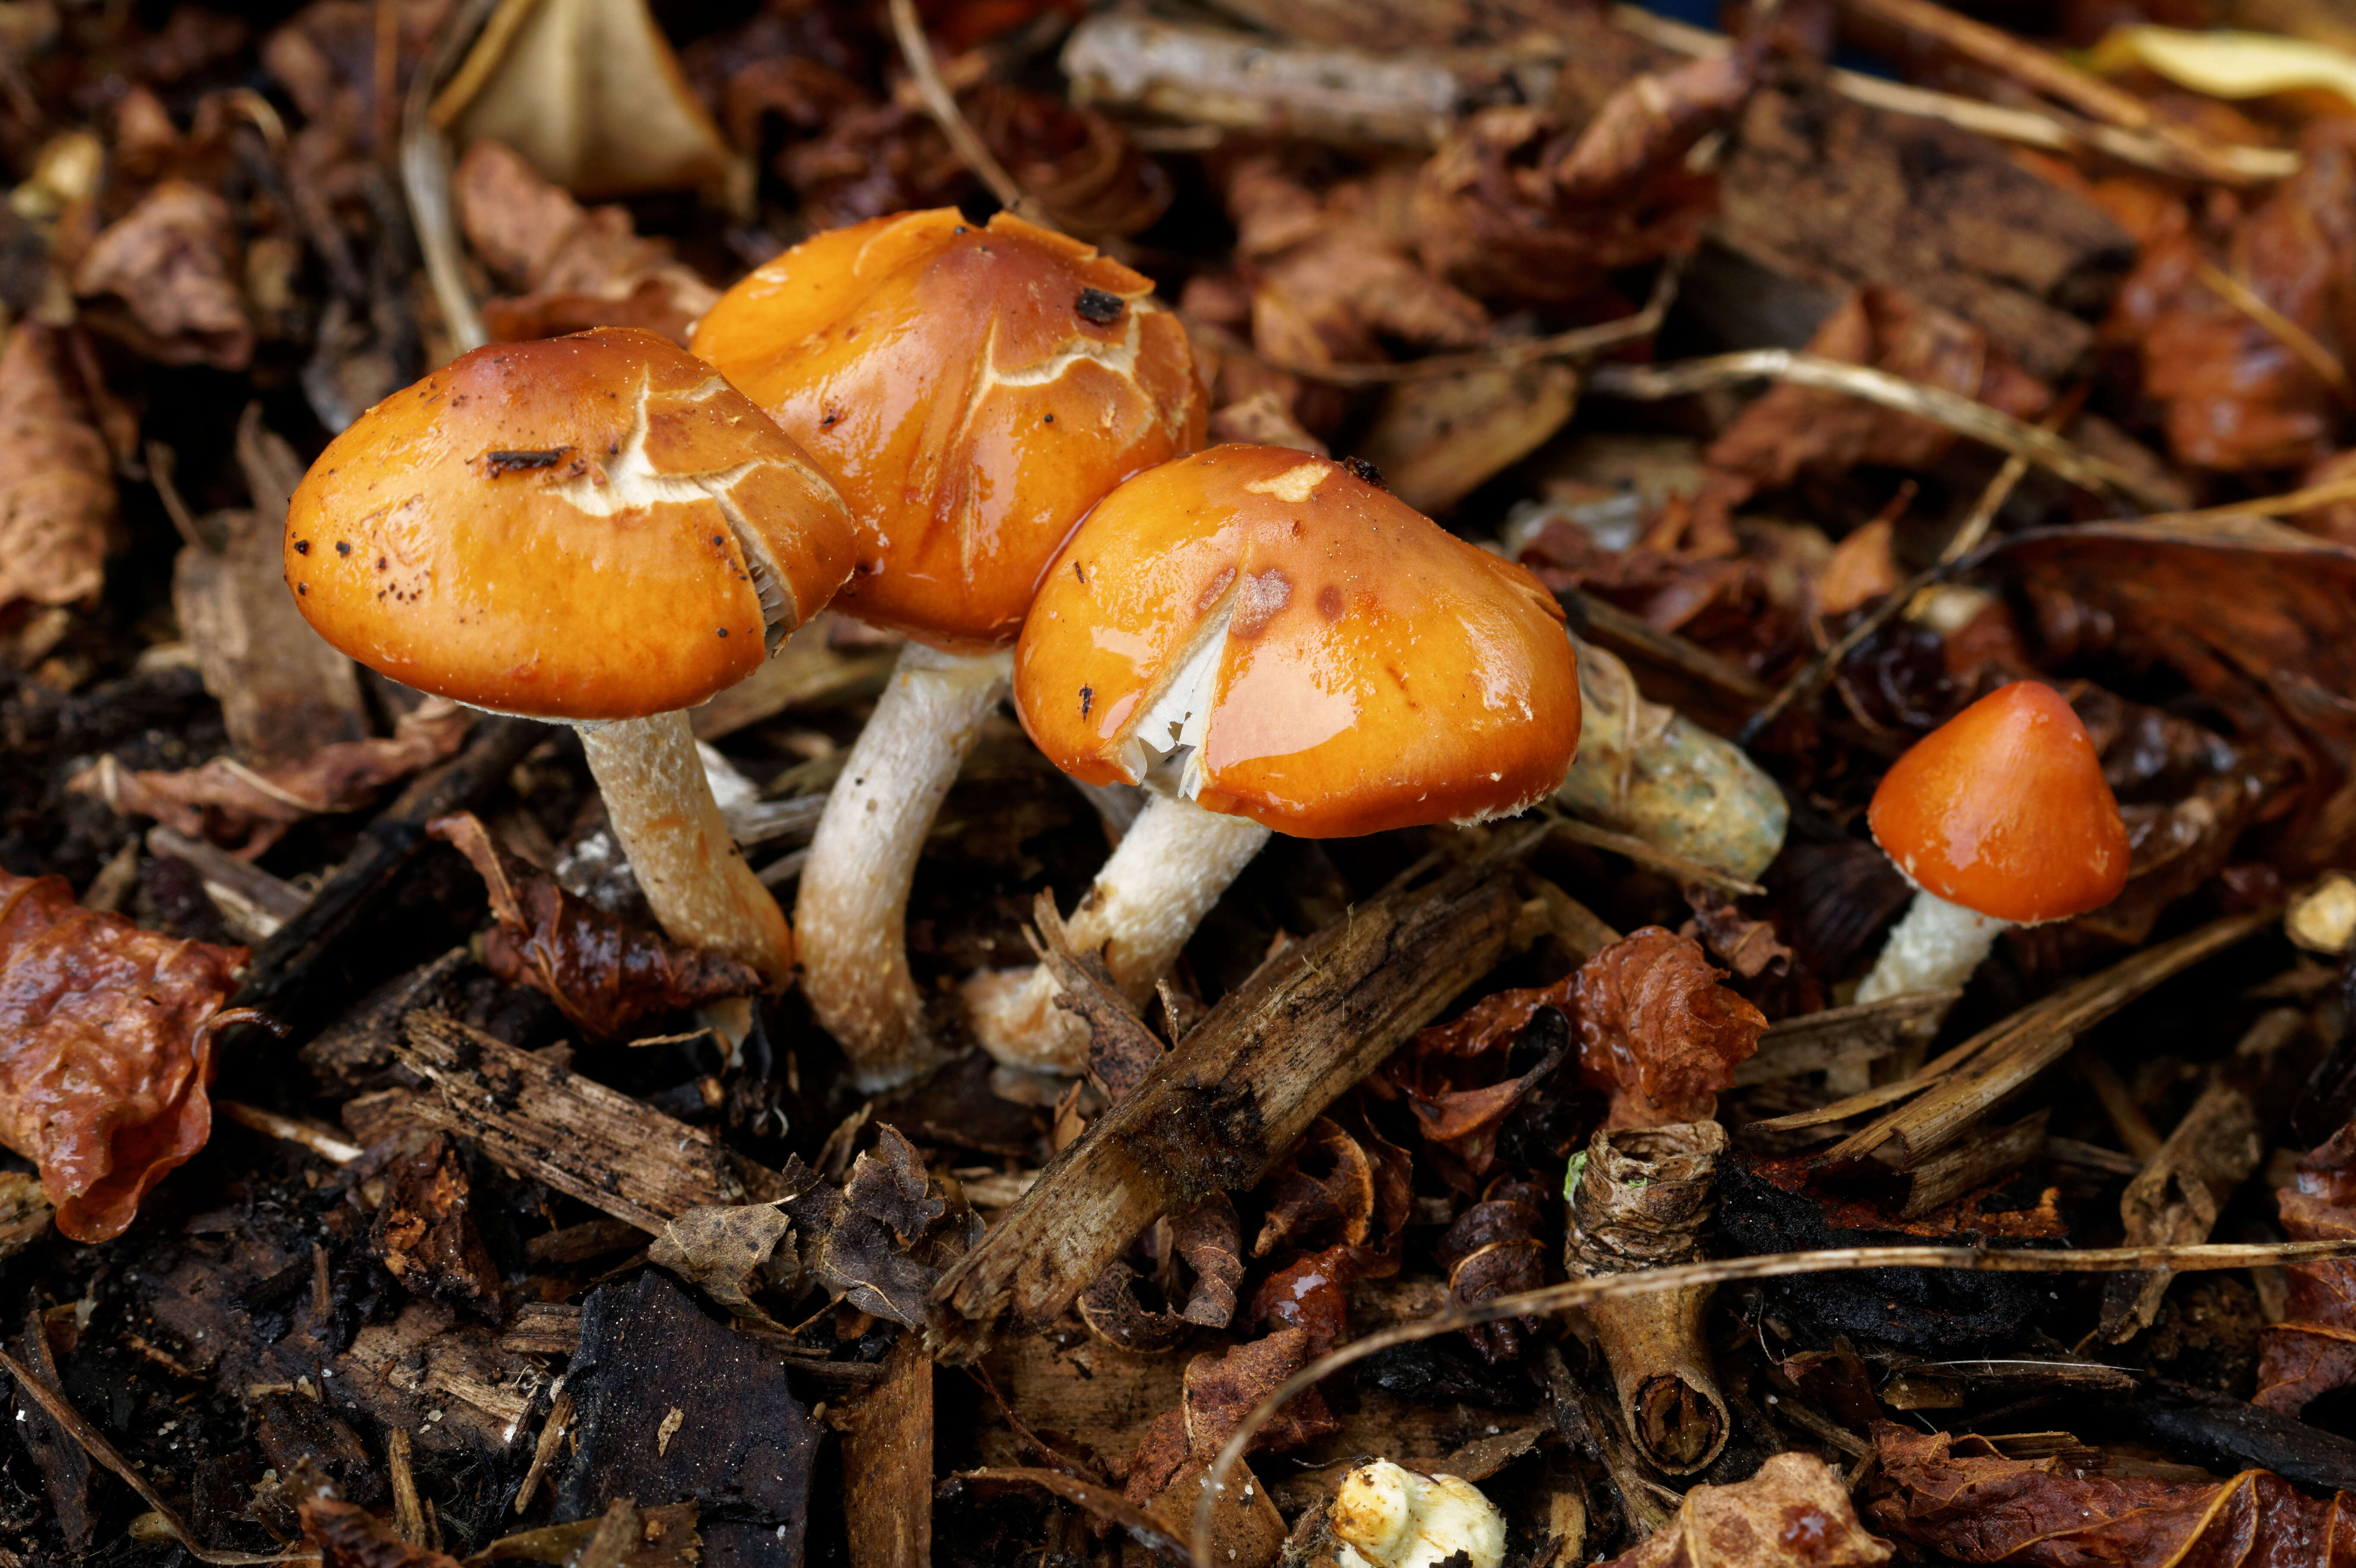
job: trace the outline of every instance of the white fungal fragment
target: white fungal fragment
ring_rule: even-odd
[[[1477,1487],[1454,1476],[1423,1477],[1384,1459],[1356,1467],[1346,1477],[1329,1509],[1328,1520],[1334,1537],[1344,1544],[1334,1559],[1340,1568],[1434,1568],[1461,1553],[1471,1568],[1501,1568],[1506,1532],[1502,1517]]]

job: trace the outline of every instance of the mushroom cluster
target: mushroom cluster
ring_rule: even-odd
[[[1205,400],[1182,324],[1151,301],[1151,282],[1084,244],[1002,213],[980,227],[948,208],[884,218],[818,236],[747,275],[699,324],[693,346],[803,445],[847,498],[859,528],[858,568],[834,608],[911,639],[884,696],[851,752],[814,838],[797,901],[807,993],[818,1019],[844,1047],[859,1085],[871,1091],[910,1080],[940,1060],[905,958],[905,911],[922,841],[985,720],[1005,696],[1013,645],[1044,569],[1084,514],[1125,476],[1201,446]]]

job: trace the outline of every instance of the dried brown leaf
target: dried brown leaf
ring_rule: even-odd
[[[320,1552],[320,1568],[461,1568],[456,1560],[442,1552],[403,1541],[388,1524],[355,1504],[324,1494],[305,1499],[299,1508],[304,1538]]]
[[[648,1250],[648,1261],[677,1275],[736,1316],[766,1326],[775,1322],[753,1299],[753,1291],[770,1286],[789,1287],[800,1275],[792,1222],[776,1203],[698,1207],[671,1219]]]
[[[155,187],[128,213],[100,233],[74,268],[73,291],[83,298],[110,297],[120,302],[123,315],[102,315],[93,319],[122,333],[137,351],[164,364],[207,364],[224,370],[242,370],[251,360],[255,336],[238,284],[241,263],[235,222],[227,202],[216,192],[190,182],[170,179]]]
[[[81,910],[63,878],[21,879],[0,873],[0,1142],[37,1163],[61,1232],[82,1243],[110,1239],[129,1226],[143,1194],[203,1147],[209,1134],[212,1030],[235,1016],[219,1011],[247,957],[246,950],[175,939],[139,928],[121,916]]]
[[[930,1289],[941,1271],[916,1255],[948,1215],[948,1207],[914,1146],[894,1127],[879,1125],[877,1147],[855,1159],[841,1190],[819,1182],[782,1204],[800,1239],[804,1265],[833,1296],[863,1311],[916,1330],[923,1328]]]
[[[1755,88],[1765,55],[1762,37],[1755,36],[1720,57],[1699,59],[1665,72],[1639,74],[1612,95],[1549,172],[1557,201],[1572,207],[1596,207],[1623,202],[1642,186],[1676,169],[1694,144],[1707,133],[1729,123]]]
[[[1634,933],[1588,961],[1575,976],[1581,1069],[1589,1083],[1612,1093],[1609,1127],[1639,1127],[1706,1120],[1715,1115],[1717,1091],[1731,1085],[1733,1066],[1754,1052],[1767,1022],[1757,1008],[1718,983],[1725,973],[1709,965],[1698,944],[1655,926]]]
[[[668,245],[637,236],[628,210],[617,206],[585,208],[502,143],[487,139],[475,142],[453,173],[453,202],[466,236],[502,281],[519,293],[486,302],[485,325],[498,342],[558,336],[601,325],[629,326],[658,332],[685,347],[692,323],[718,298],[718,292],[675,260]]]
[[[1837,393],[1783,384],[1756,400],[1708,449],[1704,457],[1714,476],[1694,506],[1700,514],[1724,516],[1758,491],[1786,486],[1803,474],[1837,477],[1860,463],[1903,469],[1927,469],[1943,458],[1960,438],[1945,426]],[[2034,421],[2052,401],[2049,389],[2019,368],[1975,325],[1891,287],[1873,286],[1858,291],[1818,327],[1806,350],[1820,357],[1878,368],[1908,380],[1971,398],[2017,418]]]
[[[313,816],[358,810],[372,802],[382,786],[455,753],[473,724],[475,711],[435,698],[398,720],[393,736],[329,743],[299,762],[267,769],[254,769],[230,757],[219,757],[193,770],[126,772],[109,755],[70,780],[69,788],[103,800],[121,815],[149,816],[191,837],[202,837],[252,859],[272,848],[291,826]]]
[[[15,326],[0,357],[0,610],[21,601],[59,606],[94,599],[103,583],[102,561],[112,544],[118,504],[107,446],[59,376],[57,334],[48,326],[28,321]]]
[[[1883,1421],[1872,1428],[1882,1469],[1871,1485],[1865,1516],[1879,1531],[1966,1563],[2033,1564],[2040,1568],[2079,1568],[2096,1563],[2125,1568],[2171,1568],[2201,1563],[2301,1563],[2333,1568],[2356,1561],[2356,1524],[2344,1492],[2328,1502],[2307,1497],[2279,1475],[2252,1469],[2218,1483],[2084,1473],[2062,1455],[2031,1461],[2005,1458],[1986,1437],[1919,1433]]]
[[[1891,1546],[1869,1532],[1859,1521],[1843,1480],[1820,1459],[1798,1451],[1772,1456],[1750,1479],[1729,1486],[1697,1486],[1687,1493],[1673,1521],[1605,1568],[1782,1568],[1804,1563],[1814,1568],[1857,1568],[1890,1561]]]
[[[471,1187],[456,1147],[444,1133],[412,1131],[402,1135],[380,1162],[371,1150],[372,1175],[382,1181],[386,1192],[371,1221],[370,1249],[390,1275],[412,1292],[498,1316],[501,1275],[487,1251],[471,1214]]]
[[[2288,1266],[2283,1320],[2264,1329],[2254,1403],[2284,1414],[2297,1416],[2312,1400],[2356,1382],[2356,1263],[2319,1263]],[[2301,1161],[2292,1183],[2276,1190],[2284,1232],[2296,1241],[2356,1238],[2356,1124],[2350,1124]]]
[[[2356,126],[2328,116],[2312,123],[2301,145],[2301,169],[2225,235],[2213,239],[2189,226],[2147,244],[2119,294],[2105,336],[2141,353],[2145,393],[2163,406],[2170,450],[2179,462],[2230,471],[2305,466],[2329,454],[2346,421],[2346,358],[2356,347],[2356,292],[2347,283],[2356,266]],[[2326,373],[2336,360],[2340,386]]]
[[[1148,1232],[1148,1246],[1163,1260],[1164,1296],[1171,1296],[1176,1275],[1169,1263],[1183,1263],[1193,1276],[1181,1310],[1149,1308],[1135,1293],[1141,1275],[1125,1261],[1116,1263],[1079,1298],[1078,1310],[1093,1332],[1125,1349],[1144,1353],[1166,1349],[1177,1344],[1193,1327],[1225,1328],[1234,1316],[1245,1267],[1241,1255],[1240,1221],[1226,1194],[1215,1194]]]
[[[725,956],[683,949],[577,898],[498,846],[479,820],[468,813],[430,822],[427,832],[461,851],[485,880],[496,925],[484,940],[484,963],[502,979],[540,988],[575,1025],[604,1038],[620,1038],[634,1021],[649,1014],[692,1008],[726,997],[757,994],[766,984],[755,969]]]
[[[1507,990],[1482,999],[1451,1023],[1427,1028],[1386,1068],[1386,1079],[1408,1098],[1428,1153],[1442,1178],[1462,1191],[1477,1193],[1495,1161],[1495,1143],[1507,1116],[1538,1083],[1553,1073],[1569,1053],[1571,1035],[1562,1021],[1573,1012],[1574,975],[1549,987]],[[1513,1051],[1527,1033],[1543,1053],[1520,1074],[1508,1076]]]
[[[1435,1246],[1435,1261],[1448,1273],[1450,1305],[1461,1308],[1543,1285],[1550,1243],[1545,1209],[1547,1195],[1542,1188],[1510,1176],[1492,1182],[1480,1200],[1460,1213]],[[1519,1358],[1528,1320],[1509,1319],[1473,1327],[1465,1333],[1486,1360],[1494,1363]]]
[[[1181,1408],[1155,1419],[1130,1459],[1127,1497],[1142,1507],[1157,1497],[1189,1461],[1206,1462],[1229,1439],[1260,1401],[1314,1358],[1311,1330],[1289,1326],[1215,1356],[1205,1354],[1192,1359],[1183,1373]],[[1339,1427],[1315,1388],[1293,1397],[1254,1435],[1247,1453],[1297,1447]]]

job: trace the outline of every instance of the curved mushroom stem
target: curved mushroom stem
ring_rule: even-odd
[[[1713,1214],[1715,1164],[1728,1144],[1722,1126],[1711,1120],[1639,1129],[1602,1129],[1594,1134],[1569,1192],[1566,1265],[1572,1278],[1592,1277],[1699,1261],[1699,1234]],[[1587,1310],[1613,1378],[1630,1435],[1650,1461],[1669,1474],[1687,1474],[1705,1467],[1722,1448],[1731,1427],[1702,1328],[1712,1285],[1600,1301]]]
[[[803,987],[819,1021],[845,1049],[857,1087],[869,1093],[908,1082],[945,1058],[927,1030],[907,962],[905,930],[906,902],[923,842],[982,726],[1011,685],[1012,654],[957,656],[912,643],[904,651],[880,703],[854,745],[820,819],[801,876],[796,914],[804,966]]]
[[[782,909],[744,863],[722,816],[700,759],[686,712],[577,727],[613,830],[657,919],[670,938],[687,946],[720,953],[753,966],[779,989],[789,980],[794,960],[794,940]]]
[[[1204,916],[1266,843],[1270,830],[1248,818],[1208,811],[1185,798],[1156,793],[1126,833],[1066,924],[1069,940],[1076,952],[1104,947],[1107,968],[1131,1002],[1141,1004],[1171,967]],[[961,987],[969,1024],[979,1042],[999,1061],[1036,1070],[1074,1073],[1086,1070],[1089,1034],[1078,1019],[1053,1005],[1059,987],[1044,966],[978,972]]]
[[[1919,891],[1905,917],[1891,931],[1873,969],[1860,987],[1855,1000],[1861,1004],[1904,995],[1962,987],[1990,951],[1997,937],[2010,923],[1954,904],[1926,891]]]

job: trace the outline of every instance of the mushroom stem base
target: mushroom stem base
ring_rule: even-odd
[[[1268,840],[1270,830],[1248,818],[1212,812],[1181,797],[1155,794],[1126,834],[1066,923],[1075,950],[1104,949],[1107,967],[1130,1001],[1141,1003],[1171,968],[1197,925]],[[1012,1065],[1064,1073],[1086,1069],[1089,1031],[1075,1016],[1053,1005],[1059,987],[1043,966],[977,973],[962,987],[969,1020],[976,1038],[995,1059]]]
[[[579,732],[615,835],[659,924],[675,942],[701,950],[716,952],[750,965],[780,989],[791,976],[795,946],[784,913],[737,851],[707,781],[686,712],[580,727]]]
[[[1958,988],[1966,983],[2008,923],[1950,902],[1926,891],[1919,891],[1906,915],[1889,935],[1875,965],[1859,988],[1855,1000],[1862,1005],[1897,996]]]
[[[916,863],[929,829],[990,714],[1009,690],[1012,655],[957,656],[913,644],[905,649],[874,714],[855,742],[818,827],[800,880],[796,915],[804,967],[804,987],[819,1022],[842,1045],[860,1091],[873,1093],[910,1081],[945,1059],[930,1036],[907,961],[905,933],[906,905]]]

